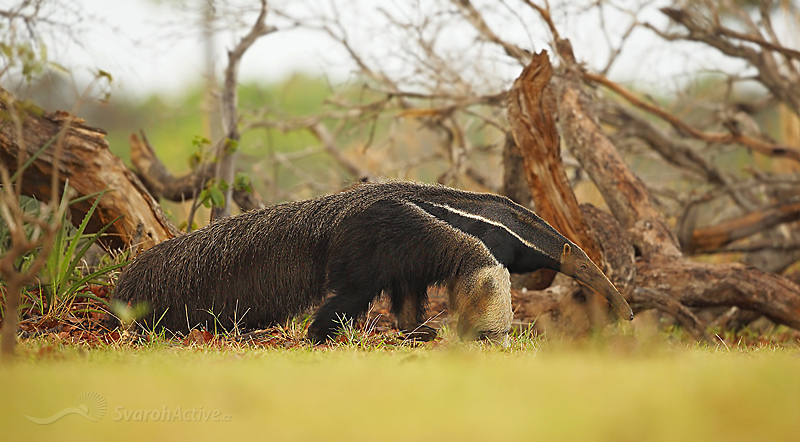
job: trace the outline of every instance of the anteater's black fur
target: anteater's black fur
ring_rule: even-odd
[[[424,307],[428,287],[497,263],[483,244],[475,238],[456,230],[406,202],[387,189],[406,190],[401,182],[382,185],[364,184],[343,192],[310,200],[282,204],[224,219],[186,235],[163,242],[140,254],[126,269],[117,283],[113,298],[134,303],[144,301],[149,304],[159,325],[174,331],[186,331],[189,326],[210,323],[210,310],[228,326],[237,317],[245,328],[265,327],[285,320],[320,302],[329,293],[336,294],[318,310],[309,332],[312,338],[322,340],[333,332],[339,317],[354,318],[366,311],[370,302],[383,291],[389,294],[399,314],[403,297],[412,296]]]
[[[391,298],[394,313],[400,317],[406,309],[412,310],[411,324],[423,320],[429,286],[471,278],[481,270],[502,264],[513,272],[526,272],[545,267],[559,271],[565,243],[577,247],[530,211],[501,196],[461,191],[441,186],[398,181],[361,184],[339,193],[310,200],[281,204],[217,221],[202,229],[159,244],[139,255],[120,276],[113,297],[130,303],[146,301],[154,311],[148,322],[163,317],[158,325],[174,331],[184,331],[199,324],[210,324],[210,311],[228,327],[235,318],[243,328],[265,327],[285,320],[322,301],[327,294],[334,294],[316,312],[308,335],[318,342],[333,334],[341,317],[355,318],[367,311],[370,302],[383,292]]]

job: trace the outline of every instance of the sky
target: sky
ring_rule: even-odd
[[[54,52],[56,59],[63,59],[66,66],[75,67],[75,74],[79,76],[100,68],[114,75],[116,90],[129,94],[156,92],[169,94],[183,88],[188,82],[201,81],[205,71],[205,60],[198,14],[179,10],[174,5],[180,1],[128,0],[81,0],[82,9],[87,15],[82,24],[83,32],[77,36],[82,44],[68,44]],[[326,75],[341,82],[354,68],[344,50],[321,33],[304,29],[293,29],[288,23],[273,15],[266,22],[277,25],[282,30],[259,39],[243,58],[240,75],[243,80],[277,81],[295,72],[304,72],[314,75]],[[376,10],[391,7],[395,1],[356,1],[338,1],[339,13],[354,24],[347,29],[364,52],[379,56],[397,44],[380,26],[382,17]],[[245,28],[243,23],[238,26],[228,26],[216,35],[217,70],[221,71],[225,62],[224,51],[233,47]],[[529,44],[540,49],[546,45],[544,29],[533,31],[516,29],[514,37],[524,41],[536,36],[542,39]],[[574,37],[586,44],[594,44],[594,38],[582,31],[586,28],[565,17],[565,24],[575,31]],[[292,1],[278,5],[297,14],[308,13],[307,9],[291,7]],[[590,58],[606,52],[599,48],[586,48],[584,55]],[[317,1],[321,8],[317,12],[330,13],[325,1]],[[506,23],[497,23],[498,32],[515,29],[504,29]]]
[[[115,91],[131,95],[152,93],[171,94],[181,91],[190,83],[202,81],[206,72],[203,41],[200,25],[191,22],[200,19],[193,14],[177,11],[176,7],[151,0],[81,0],[83,9],[90,16],[83,21],[90,22],[82,34],[84,44],[68,44],[57,56],[65,59],[74,67],[76,75],[84,75],[99,68],[113,74]],[[323,67],[316,61],[322,53],[333,51],[332,43],[326,48],[313,32],[287,31],[277,32],[264,37],[255,43],[243,58],[240,75],[243,80],[258,79],[270,82],[282,79],[294,72],[323,73]],[[224,50],[233,47],[234,35],[230,31],[219,33],[216,38],[217,69],[221,70],[224,60]],[[274,22],[270,17],[268,23]]]
[[[198,14],[175,7],[181,4],[202,5],[202,0],[80,0],[78,3],[83,19],[70,27],[75,39],[61,38],[49,43],[48,52],[51,59],[67,67],[78,83],[85,82],[98,68],[110,73],[114,79],[110,92],[131,97],[144,97],[153,93],[178,96],[190,85],[204,81],[205,61]],[[279,26],[280,31],[261,38],[243,57],[240,74],[240,80],[278,81],[296,72],[327,76],[333,81],[343,81],[355,68],[342,47],[317,31],[292,28],[290,23],[273,14],[268,17],[267,23]],[[649,31],[639,28],[628,38],[622,55],[608,75],[614,80],[648,82],[658,88],[680,87],[680,77],[699,70],[746,69],[716,52],[699,50],[699,45],[667,43]],[[403,45],[402,37],[390,31],[379,9],[395,11],[412,21],[423,21],[429,1],[357,0],[304,1],[294,0],[277,0],[269,2],[293,14],[306,14],[310,11],[331,14],[333,4],[348,24],[348,30],[359,50],[386,65],[401,71],[405,60],[396,54]],[[606,36],[599,29],[598,14],[583,12],[576,6],[563,8],[554,18],[563,36],[571,39],[577,56],[592,69],[601,69],[610,52]],[[535,16],[517,16],[518,11],[508,11],[498,8],[496,17],[488,24],[500,34],[533,50],[546,48],[549,35]],[[216,36],[216,69],[220,73],[225,63],[225,50],[231,48],[256,15],[250,15],[241,23],[224,22]],[[461,41],[469,30],[455,26],[444,32],[444,44],[465,52],[465,68],[469,68],[470,42]],[[611,30],[610,41],[616,44],[632,17],[606,8],[605,19]],[[667,1],[654,1],[637,18],[664,29],[668,21],[657,9]],[[522,69],[499,54],[494,54],[498,75],[509,83]],[[255,0],[228,0],[234,3],[257,5]]]

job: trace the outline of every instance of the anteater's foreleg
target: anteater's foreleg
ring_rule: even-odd
[[[317,311],[308,332],[309,339],[316,343],[321,343],[335,336],[338,330],[349,322],[363,315],[368,310],[370,302],[381,292],[373,287],[365,286],[350,286],[336,291],[335,295],[328,299]]]
[[[461,338],[465,340],[484,339],[507,347],[509,341],[508,334],[512,325],[513,313],[511,303],[509,271],[499,264],[481,268],[463,276],[455,278],[449,283],[450,306],[458,316],[457,332]]]
[[[510,297],[508,273],[496,260],[481,241],[432,216],[413,203],[388,199],[374,202],[362,210],[356,211],[342,221],[332,236],[327,250],[325,291],[334,295],[319,309],[309,330],[309,337],[316,341],[323,341],[334,334],[342,319],[356,319],[368,310],[370,302],[383,292],[391,297],[393,310],[405,331],[413,332],[425,319],[428,286],[454,281],[456,311],[463,315],[465,327],[478,327],[477,333],[467,333],[466,338],[493,337],[507,332],[510,325]],[[430,329],[426,337],[435,337],[435,330]],[[483,313],[489,314],[490,318],[480,318]]]

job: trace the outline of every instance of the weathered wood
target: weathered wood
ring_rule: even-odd
[[[634,249],[624,230],[612,215],[589,204],[581,204],[581,212],[588,225],[589,233],[597,242],[603,254],[602,270],[625,298],[627,299],[633,290],[636,272],[635,255]]]
[[[514,323],[531,324],[533,329],[540,334],[546,333],[553,336],[585,336],[596,326],[604,321],[603,315],[597,315],[593,305],[588,305],[580,287],[569,280],[565,276],[558,274],[552,286],[544,290],[512,291],[512,304],[514,311]]]
[[[164,198],[171,201],[179,202],[192,200],[204,189],[207,182],[215,176],[216,170],[216,164],[208,162],[202,164],[196,169],[184,175],[178,176],[173,175],[159,159],[144,133],[140,132],[141,138],[135,134],[131,134],[129,138],[131,161],[136,169],[137,175],[155,198]],[[263,202],[256,196],[248,191],[233,189],[233,198],[242,211],[263,207]]]
[[[691,335],[699,341],[712,342],[713,338],[706,330],[706,324],[701,320],[689,309],[678,301],[664,293],[642,287],[635,287],[636,265],[634,250],[621,226],[611,215],[588,204],[583,204],[581,208],[594,236],[598,241],[603,251],[605,259],[603,271],[629,301],[634,311],[638,313],[650,309],[656,309],[673,317],[686,328]]]
[[[513,135],[525,165],[525,173],[538,214],[565,236],[581,247],[594,262],[600,264],[603,260],[598,245],[591,236],[587,234],[587,227],[584,221],[576,198],[569,183],[560,155],[560,140],[555,118],[557,111],[555,99],[549,83],[553,72],[546,50],[538,54],[534,54],[529,65],[525,68],[515,82],[509,94],[507,112]]]
[[[773,321],[800,330],[800,287],[780,275],[764,272],[740,263],[722,264],[699,263],[686,260],[659,260],[637,262],[636,286],[652,288],[668,294],[682,304],[691,307],[736,306],[740,308],[759,312]]]
[[[97,231],[119,216],[124,216],[115,222],[100,241],[108,248],[115,249],[137,246],[146,248],[175,235],[177,231],[163,213],[157,202],[133,173],[128,170],[120,159],[111,153],[103,131],[89,126],[81,119],[62,111],[48,113],[30,104],[18,106],[11,95],[0,88],[0,161],[12,174],[16,171],[19,157],[30,158],[44,145],[63,131],[57,142],[46,148],[24,173],[21,190],[23,194],[45,201],[50,201],[55,145],[59,142],[63,150],[59,167],[59,185],[62,190],[67,179],[76,197],[106,191],[88,225],[87,232]],[[70,206],[72,222],[79,225],[94,201],[84,201]],[[21,134],[10,121],[11,112],[16,112],[22,123]]]
[[[719,249],[735,241],[766,230],[780,224],[800,220],[800,201],[793,201],[749,213],[720,223],[710,227],[698,228],[693,231],[689,247],[689,252],[700,252]]]
[[[502,194],[508,197],[517,203],[530,209],[535,210],[530,189],[526,179],[523,159],[514,139],[512,133],[506,133],[505,141],[503,149],[503,181],[501,190]]]
[[[567,146],[593,181],[640,256],[637,262],[635,286],[653,289],[670,296],[685,306],[734,306],[759,312],[777,322],[800,330],[800,287],[778,275],[768,273],[740,264],[709,264],[693,262],[684,258],[675,236],[661,214],[648,190],[627,165],[613,144],[604,133],[591,112],[591,98],[585,91],[581,83],[581,67],[575,63],[569,43],[559,42],[558,47],[567,65],[554,80],[557,92],[560,129]]]
[[[135,134],[130,135],[129,140],[131,161],[136,170],[137,175],[150,192],[156,199],[165,198],[171,201],[186,201],[191,200],[202,191],[207,181],[214,176],[216,166],[212,163],[201,164],[199,168],[187,174],[180,176],[173,175],[159,159],[143,131],[140,131],[141,138]]]
[[[568,179],[561,157],[560,137],[556,123],[557,106],[551,85],[553,71],[546,51],[533,55],[529,64],[515,81],[508,95],[507,113],[515,143],[519,150],[524,166],[524,171],[537,213],[568,238],[580,246],[599,267],[605,267],[600,246],[590,232]],[[538,326],[573,333],[589,330],[586,324],[598,324],[606,321],[603,314],[605,302],[600,297],[580,294],[576,281],[563,281],[568,287],[555,288],[549,291],[530,291],[520,297],[519,314],[541,316]],[[546,281],[552,281],[556,273],[551,271],[540,276]]]
[[[688,308],[680,302],[669,295],[648,288],[637,287],[631,295],[631,300],[632,306],[636,306],[637,311],[641,311],[651,309],[656,309],[672,316],[697,340],[711,343],[715,340],[706,329],[706,325]]]
[[[682,256],[678,243],[670,228],[664,221],[645,185],[630,169],[595,120],[586,110],[580,101],[589,99],[575,84],[567,81],[559,81],[560,86],[559,101],[559,120],[561,132],[565,136],[566,144],[600,191],[611,211],[628,233],[634,246],[639,249],[641,254],[648,256],[668,256],[677,258]]]

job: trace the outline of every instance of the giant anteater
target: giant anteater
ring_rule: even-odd
[[[220,220],[196,231],[161,243],[138,255],[121,275],[112,298],[125,302],[148,302],[159,325],[178,332],[209,321],[211,313],[230,326],[235,319],[245,328],[263,327],[284,321],[329,297],[316,312],[307,334],[317,343],[333,336],[342,320],[361,316],[376,297],[384,293],[391,299],[392,310],[405,330],[413,330],[423,323],[429,285],[446,285],[450,293],[450,309],[459,316],[457,331],[465,339],[485,338],[504,343],[512,321],[509,272],[521,273],[547,267],[578,279],[606,297],[623,317],[632,318],[632,311],[616,289],[580,248],[563,236],[534,213],[502,196],[403,181],[364,183],[332,195],[277,205]]]

